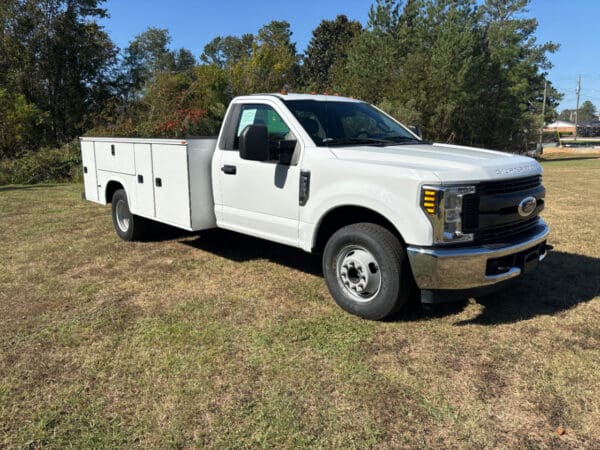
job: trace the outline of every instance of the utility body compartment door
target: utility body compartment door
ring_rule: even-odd
[[[153,177],[156,219],[166,223],[190,229],[191,225],[190,196],[189,187],[189,176],[186,145],[162,144],[152,144],[152,155]]]
[[[99,170],[109,171],[131,175],[135,175],[134,144],[129,142],[113,142],[95,141],[95,149],[97,166]]]
[[[141,143],[135,143],[134,148],[136,174],[135,187],[135,203],[132,207],[133,212],[139,215],[149,218],[155,218],[154,181],[152,163],[152,148],[151,144]]]
[[[83,174],[85,194],[86,199],[94,202],[98,202],[98,187],[95,156],[94,151],[94,142],[82,141],[81,146],[83,170]]]

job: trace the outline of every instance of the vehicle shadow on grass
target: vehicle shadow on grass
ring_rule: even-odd
[[[140,240],[143,242],[160,242],[190,238],[198,237],[199,231],[193,232],[158,222],[154,221],[150,221],[144,224],[146,228],[143,236]]]
[[[576,254],[561,252],[550,252],[547,259],[541,264],[535,274],[527,275],[517,280],[511,286],[488,297],[476,298],[476,302],[484,306],[482,313],[475,318],[455,323],[459,326],[471,324],[488,325],[512,323],[533,318],[542,315],[554,315],[570,309],[581,303],[588,302],[600,294],[600,259]]]
[[[320,257],[305,252],[299,249],[281,244],[221,229],[212,229],[195,234],[195,239],[180,240],[180,243],[235,261],[240,262],[263,259],[317,276],[322,276]]]
[[[541,315],[554,315],[591,300],[600,294],[600,259],[581,255],[562,252],[550,252],[546,260],[541,263],[536,273],[524,276],[502,290],[484,298],[475,298],[476,302],[484,306],[483,311],[477,317],[455,323],[459,326],[471,324],[490,325],[516,322],[529,319]],[[180,243],[235,261],[240,262],[263,259],[317,276],[322,276],[320,257],[295,248],[224,230],[216,229],[195,234],[182,232]],[[463,311],[469,301],[432,305],[420,305],[414,294],[413,299],[401,315],[390,320],[399,322],[427,320],[455,315]]]

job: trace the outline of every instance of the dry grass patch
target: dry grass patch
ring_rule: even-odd
[[[166,448],[311,447],[600,448],[596,427],[600,420],[600,216],[590,198],[600,189],[600,159],[581,159],[544,162],[547,206],[544,216],[551,226],[555,250],[536,273],[490,299],[472,299],[465,304],[411,308],[403,319],[381,323],[367,322],[343,313],[329,296],[321,278],[319,259],[283,246],[222,231],[191,234],[168,230],[159,241],[123,243],[114,234],[108,209],[79,200],[80,186],[66,185],[0,188],[0,407],[0,448],[97,448]],[[560,436],[554,432],[560,426],[567,432]]]

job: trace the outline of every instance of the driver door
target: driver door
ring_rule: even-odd
[[[296,139],[287,124],[273,106],[265,103],[242,104],[237,117],[232,117],[236,122],[233,150],[221,150],[219,167],[221,210],[219,226],[247,234],[295,246],[298,246],[299,212],[299,165],[293,161],[289,164],[278,163],[276,154],[270,161],[253,161],[240,158],[238,141],[238,137],[246,126],[258,124],[266,125],[270,141],[276,144],[277,140]],[[300,150],[297,143],[296,152]]]

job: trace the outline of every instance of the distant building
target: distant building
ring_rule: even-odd
[[[567,133],[574,134],[575,130],[575,124],[571,122],[562,120],[558,120],[545,126],[543,130],[545,132],[563,133]]]

